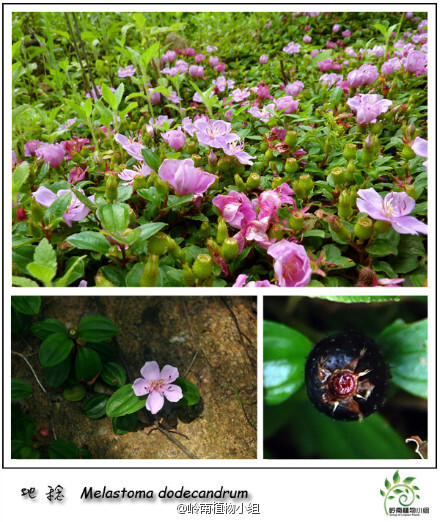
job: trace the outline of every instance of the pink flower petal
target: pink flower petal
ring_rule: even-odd
[[[155,361],[150,361],[145,364],[140,371],[141,375],[148,381],[152,380],[155,381],[159,380],[160,376],[160,371],[158,363]]]
[[[160,378],[162,378],[163,379],[165,383],[170,383],[176,380],[179,376],[179,372],[177,368],[169,365],[165,365],[160,373]]]
[[[154,391],[149,394],[149,395],[146,402],[146,409],[150,411],[153,414],[155,414],[163,407],[164,403],[164,398],[161,393],[157,392],[158,391]]]
[[[182,390],[179,386],[170,384],[171,385],[165,385],[163,389],[166,399],[170,401],[171,402],[178,402],[183,396]]]
[[[134,391],[135,395],[140,396],[141,396],[145,395],[149,393],[150,386],[149,385],[149,381],[139,378],[134,381],[134,382],[132,386]]]

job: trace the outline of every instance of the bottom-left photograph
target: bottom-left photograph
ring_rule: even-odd
[[[177,296],[64,296],[12,296],[11,304],[11,459],[257,459],[257,297]]]

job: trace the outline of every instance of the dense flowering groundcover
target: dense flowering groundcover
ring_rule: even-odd
[[[58,16],[47,13],[20,13],[13,19],[13,149],[12,153],[13,225],[13,284],[19,286],[343,286],[426,286],[427,182],[427,21],[424,13],[112,13],[81,13]]]

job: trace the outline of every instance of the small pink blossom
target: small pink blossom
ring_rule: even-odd
[[[332,28],[332,32],[336,33],[339,32],[340,28],[340,25],[338,24],[334,24]]]
[[[268,62],[269,58],[267,55],[264,54],[260,56],[259,60],[259,64],[262,65]]]
[[[298,80],[297,80],[292,83],[286,85],[285,90],[285,91],[287,95],[298,96],[298,95],[304,88],[304,83]]]
[[[203,54],[196,54],[195,59],[196,64],[200,64],[201,62],[205,60],[206,56]]]
[[[28,157],[33,155],[37,152],[36,151],[42,142],[39,140],[32,140],[25,143],[24,148],[25,157]]]
[[[408,215],[414,210],[415,204],[415,200],[409,196],[404,192],[391,192],[386,195],[384,199],[372,188],[367,189],[359,189],[358,194],[359,198],[356,201],[359,211],[367,214],[372,218],[376,220],[389,222],[396,231],[402,234],[407,234],[418,235],[418,233],[427,234],[428,229],[427,225],[413,217]]]
[[[210,56],[209,59],[209,65],[213,68],[215,68],[219,63],[219,58],[216,56]]]
[[[124,68],[122,68],[118,69],[118,76],[121,78],[130,77],[134,75],[136,71],[136,68],[133,67],[133,65],[129,65]]]
[[[301,45],[298,43],[290,42],[288,45],[283,48],[283,51],[288,54],[300,53]]]
[[[257,281],[252,281],[246,284],[246,280],[250,277],[244,274],[240,274],[237,278],[235,283],[234,283],[233,287],[247,287],[251,288],[262,287],[277,287],[277,285],[274,285],[270,283],[271,282],[267,280]]]
[[[203,194],[215,181],[215,175],[205,172],[201,169],[194,166],[194,161],[191,159],[177,160],[179,159],[165,159],[159,168],[158,173],[159,177],[164,181],[168,181],[178,194],[182,195],[189,194]]]
[[[145,146],[138,142],[133,138],[127,138],[126,136],[119,134],[115,134],[114,138],[116,142],[120,144],[128,153],[130,155],[134,158],[139,161],[143,161],[143,157],[141,152],[144,147]]]
[[[274,265],[274,270],[278,286],[287,287],[303,287],[308,285],[311,279],[312,271],[309,258],[303,246],[285,239],[282,240],[270,246],[267,252],[275,260]]]
[[[281,111],[285,114],[291,114],[295,112],[298,108],[298,100],[294,100],[291,96],[284,96],[275,100],[274,99],[277,110]]]
[[[191,77],[203,77],[204,70],[204,66],[192,65],[189,68],[189,73]]]
[[[317,62],[317,65],[320,71],[323,72],[328,71],[326,70],[332,69],[333,65],[333,62],[331,58],[326,58],[328,59],[322,60]]]
[[[303,41],[306,43],[311,43],[312,39],[311,36],[307,35],[304,35],[303,37]]]
[[[245,194],[233,190],[227,195],[219,195],[213,198],[212,202],[220,212],[225,221],[233,227],[240,229],[245,228],[248,223],[256,218],[256,214],[252,207],[251,203]]]
[[[177,130],[170,130],[165,133],[161,133],[162,137],[169,146],[175,150],[179,150],[185,145],[186,137],[185,135],[179,127]]]
[[[48,162],[51,168],[55,168],[59,166],[63,160],[65,155],[65,150],[61,144],[49,144],[43,143],[36,149],[35,153],[38,159],[42,159],[46,162]]]
[[[351,35],[351,31],[349,30],[344,30],[341,34],[343,35],[341,36],[345,38],[350,36]]]
[[[224,153],[229,156],[233,156],[237,158],[240,163],[247,165],[253,165],[252,159],[254,159],[257,157],[252,156],[244,151],[244,140],[239,139],[232,141],[227,141],[224,136],[219,136],[216,141],[222,148]]]
[[[260,109],[256,106],[251,107],[248,111],[250,114],[256,118],[260,119],[261,121],[266,122],[271,118],[274,116],[268,111],[271,110],[275,110],[275,104],[272,103]]]
[[[215,120],[211,119],[207,122],[206,120],[200,119],[194,122],[194,125],[197,130],[197,136],[199,143],[212,147],[217,148],[221,147],[221,144],[216,140],[220,137],[222,137],[228,142],[239,140],[239,136],[235,133],[231,133],[231,123],[221,120]]]
[[[125,169],[120,173],[118,173],[118,177],[122,180],[126,182],[121,185],[128,186],[132,186],[134,181],[135,176],[140,175],[145,177],[153,172],[151,168],[147,164],[143,163],[139,166],[134,166],[134,170],[129,169]]]
[[[416,137],[411,147],[417,156],[422,156],[420,157],[427,158],[428,156],[428,141],[423,139],[419,137]],[[427,160],[422,164],[427,168],[428,164]]]
[[[83,169],[78,165],[74,167],[69,171],[69,180],[68,178],[69,183],[75,183],[84,179],[85,177],[86,171],[88,170],[88,166],[86,169]]]
[[[369,64],[364,64],[358,69],[351,71],[347,76],[347,80],[351,88],[356,88],[362,85],[368,85],[374,82],[378,79],[378,71],[375,65]]]
[[[387,99],[382,99],[380,95],[374,94],[357,94],[356,96],[347,100],[347,103],[351,109],[356,111],[356,122],[362,125],[376,122],[376,118],[381,114],[386,112],[392,104],[392,101]]]
[[[181,387],[172,384],[179,376],[178,369],[169,365],[165,365],[161,371],[156,361],[145,362],[145,364],[140,371],[143,378],[139,378],[135,380],[132,386],[134,392],[136,396],[143,396],[148,394],[146,405],[147,410],[154,414],[161,410],[164,405],[164,398],[171,402],[178,402],[183,396]]]

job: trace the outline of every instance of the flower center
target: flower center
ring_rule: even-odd
[[[383,206],[383,208],[384,212],[387,217],[391,218],[394,211],[394,208],[391,202],[392,201],[384,201]]]
[[[332,393],[338,398],[342,399],[346,398],[351,395],[355,392],[357,386],[356,377],[349,371],[342,371],[335,373],[337,374],[331,377],[328,386]]]
[[[162,392],[162,389],[165,383],[163,378],[161,378],[156,381],[152,380],[149,381],[150,391],[155,391]]]

